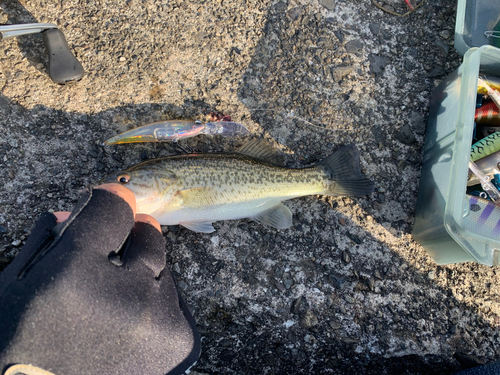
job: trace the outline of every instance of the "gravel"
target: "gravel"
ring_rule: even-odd
[[[217,222],[215,234],[197,234],[180,227],[164,227],[168,258],[182,293],[197,321],[203,337],[203,350],[193,374],[238,373],[280,374],[343,373],[354,371],[365,374],[450,374],[473,365],[500,360],[500,271],[474,263],[438,266],[411,237],[431,90],[463,60],[453,47],[456,6],[455,0],[429,0],[409,17],[399,18],[382,11],[367,0],[256,0],[236,1],[125,0],[79,1],[12,0],[0,2],[0,23],[57,22],[87,74],[79,83],[63,86],[52,83],[46,72],[47,58],[40,34],[1,41],[0,58],[0,270],[13,260],[42,211],[71,210],[84,188],[110,173],[147,159],[179,152],[171,143],[103,146],[101,142],[116,134],[139,125],[167,119],[207,119],[209,112],[220,112],[247,126],[254,135],[268,138],[287,154],[288,167],[304,167],[314,164],[344,144],[354,143],[360,148],[363,172],[376,182],[376,191],[368,197],[307,197],[286,202],[294,215],[292,228],[279,231],[248,220]],[[202,152],[231,151],[246,140],[201,136],[182,141],[183,147]],[[386,1],[395,11],[404,11],[404,1]]]

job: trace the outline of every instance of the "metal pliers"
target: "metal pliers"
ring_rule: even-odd
[[[24,35],[36,33],[42,33],[44,43],[48,52],[49,57],[48,70],[49,75],[52,80],[57,83],[64,84],[80,80],[84,76],[84,71],[83,67],[70,50],[63,33],[57,27],[57,25],[49,23],[34,23],[32,24],[0,25],[0,31],[1,39],[8,39]]]

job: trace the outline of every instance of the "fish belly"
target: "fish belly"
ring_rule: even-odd
[[[269,198],[263,198],[263,199],[251,201],[221,204],[216,206],[198,207],[194,208],[188,207],[180,207],[179,209],[166,212],[157,211],[151,214],[161,225],[177,225],[184,222],[211,222],[227,220],[234,220],[247,218],[251,218],[264,211],[275,206],[285,199]]]

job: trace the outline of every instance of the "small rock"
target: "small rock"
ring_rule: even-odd
[[[175,263],[172,268],[173,272],[177,273],[178,274],[182,273],[181,272],[180,268],[179,263]]]
[[[387,64],[388,63],[388,59],[387,58],[375,55],[370,55],[368,58],[370,65],[370,70],[373,74],[377,75],[381,73]]]
[[[331,69],[331,73],[334,80],[338,82],[354,71],[353,67],[336,67]]]
[[[235,358],[237,357],[237,353],[232,350],[225,349],[220,353],[219,358],[224,362],[230,362]]]
[[[305,297],[301,296],[300,297],[293,301],[293,302],[291,306],[291,313],[296,314],[300,311],[301,305],[303,304],[304,298]]]
[[[436,45],[438,49],[438,54],[443,57],[445,57],[448,55],[449,51],[449,45],[443,42],[438,40],[436,43]]]
[[[341,289],[343,284],[346,281],[341,278],[334,275],[329,275],[329,280],[335,288],[340,289]]]
[[[350,263],[350,255],[348,251],[343,251],[342,256],[343,261],[346,263]]]
[[[419,135],[424,135],[426,131],[426,125],[424,119],[424,117],[418,113],[413,113],[411,116],[411,121],[414,132]]]
[[[347,231],[346,236],[350,239],[352,239],[350,240],[357,244],[361,244],[362,241],[356,236],[351,234],[348,232]]]
[[[361,40],[357,39],[356,39],[346,43],[345,48],[348,53],[355,53],[360,52],[363,48],[363,44]]]
[[[406,71],[410,72],[415,69],[415,65],[412,60],[411,60],[407,58],[407,59],[404,60],[404,66]]]
[[[370,23],[369,26],[370,31],[375,35],[378,35],[380,31],[380,24],[378,23]]]
[[[337,330],[341,328],[341,324],[337,322],[333,321],[330,321],[329,324],[332,329]]]
[[[354,301],[354,299],[348,295],[347,295],[345,296],[344,297],[345,301],[352,304]]]
[[[444,30],[442,31],[441,31],[439,35],[444,39],[446,39],[444,40],[450,39],[451,35],[452,35],[450,31],[448,30]]]
[[[428,279],[430,280],[434,280],[436,278],[436,274],[435,271],[430,271],[428,274]]]
[[[14,240],[11,244],[16,247],[20,246],[22,242],[21,240]]]
[[[18,147],[18,143],[17,139],[13,138],[8,138],[7,143],[8,141],[8,143],[11,147],[16,148]]]
[[[411,144],[415,142],[415,136],[409,124],[405,124],[401,129],[398,134],[398,138],[401,143],[407,144]]]
[[[105,169],[106,166],[102,163],[101,162],[97,162],[95,166],[95,167],[97,171],[101,171]]]
[[[294,21],[298,19],[304,12],[304,9],[301,7],[297,7],[290,9],[287,14],[288,14],[288,17]]]
[[[367,279],[367,284],[370,290],[370,291],[374,291],[374,288],[375,282],[374,278],[371,277]]]
[[[319,3],[328,10],[333,10],[335,7],[335,1],[333,0],[319,0]]]
[[[342,43],[344,39],[343,34],[341,30],[335,30],[334,33],[335,35],[341,43]]]
[[[307,328],[308,329],[315,326],[319,323],[318,319],[314,313],[310,310],[308,310],[304,316],[302,318],[300,323],[303,328]]]
[[[343,340],[343,341],[348,344],[355,344],[359,343],[359,339],[349,338],[350,337],[345,337],[341,339]]]
[[[281,293],[285,292],[286,289],[285,288],[281,283],[282,282],[277,281],[275,282],[274,283],[275,286]]]
[[[305,342],[310,344],[314,344],[316,341],[315,337],[311,335],[310,336],[309,334],[305,336],[304,339]]]
[[[8,109],[10,108],[10,104],[8,100],[2,97],[0,99],[0,109]],[[0,76],[0,90],[2,87],[2,82],[5,83],[5,81],[2,81]]]
[[[189,287],[188,286],[185,282],[181,280],[181,281],[178,282],[178,286],[181,290],[185,290]]]
[[[331,296],[327,296],[326,299],[326,304],[329,308],[330,307],[332,306],[334,301],[332,297]]]
[[[283,11],[286,10],[287,6],[286,2],[282,1],[278,2],[274,7],[275,9],[279,11]]]
[[[5,227],[4,226],[0,226],[0,234],[2,234],[7,233],[8,229]]]

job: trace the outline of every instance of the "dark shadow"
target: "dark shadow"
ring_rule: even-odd
[[[188,278],[182,272],[176,274],[187,302],[193,311],[204,337],[202,356],[195,369],[200,372],[217,372],[260,373],[267,367],[275,369],[275,373],[291,374],[358,371],[369,374],[450,374],[478,361],[471,353],[473,341],[467,341],[467,326],[453,318],[443,319],[439,312],[457,309],[467,313],[474,322],[474,330],[486,336],[491,325],[474,306],[469,306],[455,299],[451,293],[429,280],[427,275],[407,264],[392,248],[355,224],[341,225],[351,219],[333,210],[351,201],[332,201],[333,208],[313,197],[287,203],[294,213],[294,227],[285,231],[278,231],[247,220],[215,224],[224,252],[234,252],[234,261],[225,261],[213,253],[211,235],[202,235],[177,227],[164,228],[169,244],[168,261],[180,271],[194,264],[202,265],[204,272]],[[30,207],[33,216],[18,219],[12,226],[31,228],[40,213],[49,209],[71,210],[83,187],[98,180],[107,173],[122,169],[143,159],[175,153],[175,148],[168,144],[148,144],[109,148],[100,145],[115,124],[146,118],[150,121],[161,120],[171,112],[190,114],[194,110],[163,104],[121,107],[93,115],[64,112],[43,107],[30,111],[2,96],[0,108],[5,123],[24,123],[0,147],[4,155],[21,157],[24,137],[34,137],[42,145],[46,142],[58,142],[61,147],[58,156],[44,154],[42,146],[37,155],[39,162],[30,167],[30,175],[38,177],[22,186],[23,176],[9,177],[9,162],[0,170],[2,182],[16,181],[18,201],[7,202],[6,209],[13,212],[28,213],[27,202],[37,202]],[[437,354],[423,355],[412,353],[411,341],[425,340],[427,332],[419,332],[416,328],[421,320],[435,325],[431,331],[452,341],[456,359],[452,362]],[[420,287],[407,297],[406,308],[389,303],[380,311],[364,312],[365,306],[354,298],[387,298],[398,291],[397,283],[409,274],[410,282]],[[255,298],[241,298],[228,305],[223,303],[223,290],[233,288],[234,276],[240,287],[256,291]],[[309,289],[315,288],[329,297],[321,304],[311,305],[307,295],[296,296],[294,277],[300,277],[300,283]],[[356,345],[369,337],[379,337],[377,353],[358,353]],[[201,151],[220,151],[206,138],[193,138],[185,141]],[[405,337],[410,346],[401,348],[395,353],[383,353],[384,348],[390,348],[390,336]],[[272,292],[269,296],[258,291],[262,288],[273,289],[288,301],[284,306],[273,306]],[[299,207],[305,203],[332,220],[309,218]],[[364,251],[392,254],[376,263],[361,256]],[[226,243],[228,231],[236,238],[246,238],[244,247]],[[371,196],[354,199],[365,211],[371,210]],[[212,292],[205,294],[193,293],[199,283],[213,285]],[[304,254],[301,259],[287,258],[291,243],[295,247],[294,252]],[[2,256],[14,249],[5,236],[0,243],[8,248]],[[471,264],[469,269],[484,273],[485,267]],[[332,230],[341,235],[324,238],[321,234]],[[444,267],[436,267],[439,273],[457,272]],[[197,111],[211,109],[200,101]],[[337,242],[338,238],[351,240],[349,246]],[[77,141],[79,150],[69,147],[70,141]],[[296,266],[304,270],[304,276],[295,274]],[[343,322],[343,316],[353,316],[355,320]],[[265,263],[270,259],[276,264],[270,269]],[[78,133],[68,134],[67,129],[79,129]],[[427,288],[434,291],[432,296],[426,293]],[[18,144],[8,141],[15,138]]]
[[[0,222],[0,261],[0,270],[11,260],[16,248],[9,239],[13,237],[26,237],[41,213],[50,209],[63,210],[71,210],[85,187],[98,182],[106,175],[144,160],[184,152],[170,142],[105,146],[103,142],[117,134],[135,127],[158,121],[170,119],[203,119],[216,110],[212,106],[201,100],[190,100],[181,106],[165,103],[159,103],[116,107],[97,114],[69,113],[39,105],[30,110],[0,95],[0,114],[6,135],[0,142],[0,158],[4,158],[0,172],[0,185],[11,198],[2,203],[2,211],[18,212],[29,211],[16,218],[15,222]],[[226,149],[233,149],[242,144],[243,139],[201,135],[178,142],[183,148],[197,152],[220,152]],[[28,207],[31,202],[38,202],[31,213]],[[29,171],[29,175],[19,175],[20,169]],[[56,200],[61,199],[61,205],[54,207]],[[43,146],[51,143],[50,147]]]

